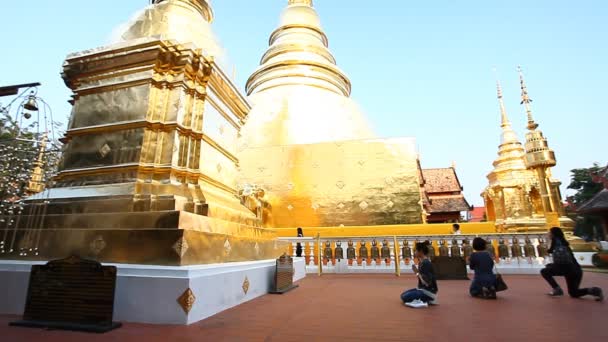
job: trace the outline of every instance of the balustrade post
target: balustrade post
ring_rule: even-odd
[[[294,258],[297,256],[297,242],[292,242],[291,245],[292,249],[292,253],[291,253]]]
[[[322,265],[323,263],[322,258],[322,254],[320,237],[320,233],[318,233],[317,236],[316,240],[317,244],[318,259],[318,276],[321,276],[322,272]]]
[[[399,252],[400,246],[398,243],[396,236],[394,236],[393,239],[393,245],[394,257],[395,263],[394,261],[395,267],[395,273],[398,278],[400,275],[400,254]]]
[[[314,266],[314,244],[315,244],[314,240],[312,240],[308,242],[308,265],[310,266]]]

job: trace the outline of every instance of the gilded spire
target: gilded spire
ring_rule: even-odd
[[[524,104],[525,108],[527,114],[528,124],[527,128],[532,131],[536,129],[539,125],[534,121],[530,104],[532,101],[529,96],[523,74],[521,66],[518,66],[518,70],[520,79],[521,89],[521,93],[522,99],[521,104]]]
[[[501,144],[507,144],[511,143],[520,144],[516,134],[513,130],[509,119],[507,113],[505,104],[504,104],[502,88],[499,80],[497,79],[496,83],[497,85],[497,96],[499,103],[501,118],[501,125],[502,131],[501,140]]]
[[[306,5],[312,7],[313,7],[313,1],[311,0],[288,0],[288,5]]]
[[[497,79],[496,83],[497,85],[497,96],[499,103],[501,115],[501,127],[505,128],[505,127],[509,126],[510,127],[511,125],[507,115],[506,109],[503,98],[503,94],[501,85],[499,80]]]

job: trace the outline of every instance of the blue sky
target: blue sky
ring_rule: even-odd
[[[601,0],[568,1],[564,0],[459,1],[447,0],[423,1],[397,0],[315,0],[315,6],[319,12],[333,52],[341,68],[347,72],[353,84],[353,97],[364,109],[378,134],[383,137],[412,136],[417,138],[423,167],[448,167],[454,161],[469,201],[474,204],[482,204],[479,194],[487,183],[485,178],[496,156],[500,131],[493,67],[497,68],[504,90],[508,113],[521,139],[525,129],[524,108],[519,105],[520,95],[516,65],[521,64],[524,69],[536,119],[557,154],[558,164],[553,173],[567,185],[570,169],[589,166],[595,161],[606,164],[608,143],[605,136],[608,112],[605,100],[608,76],[608,2]],[[59,75],[64,58],[68,53],[106,44],[115,26],[130,18],[134,12],[148,4],[147,0],[109,0],[105,1],[75,0],[37,0],[33,1],[1,1],[3,45],[0,55],[0,85],[37,81],[44,83],[39,94],[51,104],[56,119],[66,121],[70,111],[69,92]],[[214,28],[237,70],[237,82],[242,90],[248,76],[256,67],[287,0],[214,0],[215,17]]]

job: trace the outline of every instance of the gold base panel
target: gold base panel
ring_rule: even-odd
[[[288,250],[288,243],[276,241],[276,232],[266,229],[241,225],[179,211],[178,227],[144,228],[129,228],[121,227],[120,220],[115,220],[112,228],[102,228],[104,221],[89,214],[90,227],[84,228],[71,227],[68,221],[72,215],[65,215],[65,228],[51,228],[33,229],[29,228],[7,229],[0,231],[0,239],[4,236],[0,250],[0,259],[13,260],[49,260],[61,258],[71,255],[77,255],[102,262],[113,263],[146,264],[174,266],[275,259]],[[115,216],[122,216],[125,222],[133,222],[133,213],[116,213]],[[161,213],[160,217],[166,217],[166,213]],[[75,225],[80,222],[72,221]]]

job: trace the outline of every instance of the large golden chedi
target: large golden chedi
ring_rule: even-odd
[[[508,117],[503,98],[501,86],[497,83],[499,105],[501,117],[501,142],[498,153],[498,157],[493,164],[494,168],[487,176],[490,185],[481,194],[485,203],[488,220],[495,221],[498,230],[526,230],[533,229],[544,230],[548,226],[555,226],[572,227],[572,221],[564,215],[559,187],[561,183],[551,177],[551,167],[556,165],[555,154],[549,148],[546,140],[533,119],[526,85],[520,69],[520,78],[522,94],[522,103],[525,107],[528,118],[528,127],[529,131],[526,135],[525,150],[512,127]]]
[[[389,224],[421,223],[423,219],[415,142],[412,138],[390,139],[376,139],[368,123],[356,104],[350,98],[351,84],[344,72],[337,67],[335,59],[328,48],[328,39],[322,28],[319,17],[310,0],[290,0],[280,18],[279,27],[270,35],[270,46],[261,59],[261,64],[248,80],[246,90],[252,105],[252,109],[241,132],[238,154],[242,186],[255,186],[265,190],[265,199],[273,211],[263,219],[266,226],[281,227],[358,226]]]

